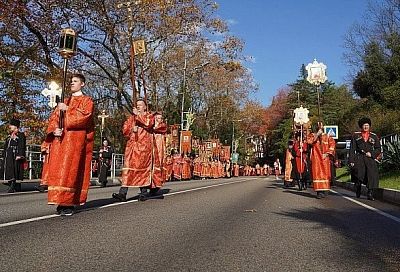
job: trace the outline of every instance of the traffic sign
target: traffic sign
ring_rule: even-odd
[[[334,139],[338,139],[338,126],[332,125],[328,126],[324,126],[324,132],[329,135]]]

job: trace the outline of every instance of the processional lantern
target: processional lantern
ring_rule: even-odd
[[[61,56],[65,59],[69,59],[70,58],[76,54],[77,44],[77,37],[76,33],[73,29],[69,28],[66,28],[61,30],[59,41],[59,49],[58,51]]]
[[[77,44],[77,37],[76,33],[73,29],[69,28],[66,28],[61,30],[59,41],[59,49],[58,51],[64,60],[63,65],[63,77],[62,90],[60,98],[60,102],[64,104],[64,99],[66,86],[67,70],[68,64],[68,60],[76,54]],[[63,118],[64,114],[62,110],[60,113],[59,124],[59,128],[63,128]]]

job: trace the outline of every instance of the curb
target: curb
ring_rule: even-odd
[[[389,189],[377,188],[379,189],[374,189],[374,197],[379,200],[400,206],[400,192],[399,190]],[[337,186],[355,192],[354,183],[348,182],[342,182],[338,180],[337,180],[333,183]],[[367,193],[367,189],[365,185],[362,185],[361,192],[362,195],[366,196]]]

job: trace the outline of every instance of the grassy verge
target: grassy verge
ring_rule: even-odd
[[[391,171],[387,172],[382,172],[380,173],[379,186],[381,188],[386,188],[400,190],[400,171]]]
[[[400,190],[400,171],[384,171],[386,172],[381,171],[379,179],[379,187],[382,188],[386,188],[391,189]],[[345,167],[341,167],[343,168],[337,168],[336,171],[336,178],[342,182],[350,182],[351,177],[349,172],[347,168]]]
[[[350,182],[351,176],[350,178],[350,173],[346,167],[342,167],[340,168],[336,168],[336,177],[339,181],[344,182]]]

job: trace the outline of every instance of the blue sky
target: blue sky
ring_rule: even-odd
[[[254,97],[266,106],[270,104],[272,98],[276,93],[278,89],[293,82],[298,78],[301,65],[310,63],[315,58],[327,66],[327,78],[338,85],[348,83],[348,76],[350,69],[343,59],[344,45],[344,37],[353,23],[362,21],[362,17],[368,6],[368,0],[217,0],[219,7],[217,15],[229,22],[230,33],[243,39],[245,43],[245,55],[254,57],[255,62],[246,64],[252,70],[255,80],[261,88]]]

